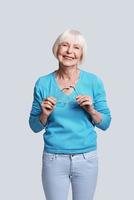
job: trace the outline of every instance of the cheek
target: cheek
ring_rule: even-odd
[[[59,49],[57,52],[57,56],[61,55],[62,53],[63,52]]]
[[[61,54],[61,55],[66,52],[66,48],[59,48],[57,52],[59,53],[57,54]]]
[[[80,56],[80,60],[78,61],[82,61],[83,55],[82,53]]]
[[[57,58],[60,59],[62,58],[63,52],[63,51],[59,49],[57,52]]]
[[[77,58],[81,60],[82,56],[82,51],[78,52],[77,53]]]
[[[57,55],[57,59],[58,58],[62,59],[64,54],[64,51],[59,51]]]
[[[77,55],[77,58],[80,62],[82,58],[82,54],[81,53]]]
[[[57,57],[58,61],[62,61],[62,55],[58,54]]]

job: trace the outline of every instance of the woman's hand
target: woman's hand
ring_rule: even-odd
[[[56,99],[53,97],[48,97],[47,99],[43,100],[41,104],[42,112],[39,118],[40,122],[43,124],[45,124],[47,121],[48,116],[50,115],[53,110],[56,103]]]
[[[56,104],[56,99],[53,97],[48,97],[44,100],[43,100],[42,104],[41,102],[42,114],[48,117],[51,113],[53,111],[54,107]]]
[[[100,123],[102,119],[101,113],[95,110],[93,106],[93,101],[91,97],[90,96],[78,95],[76,98],[76,100],[81,107],[83,108],[91,115],[92,119],[95,123]]]
[[[82,95],[78,95],[76,98],[77,103],[89,113],[93,110],[93,101],[91,97],[89,96]]]

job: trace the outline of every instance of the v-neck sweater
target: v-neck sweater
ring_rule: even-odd
[[[29,119],[29,123],[32,130],[37,133],[44,130],[43,136],[44,142],[44,151],[51,153],[64,153],[69,154],[82,153],[91,151],[96,150],[97,146],[97,135],[95,127],[105,130],[109,127],[111,121],[111,117],[110,110],[108,106],[106,98],[106,94],[102,80],[98,76],[94,74],[80,69],[80,73],[79,78],[75,86],[75,90],[69,94],[65,94],[60,88],[56,80],[55,71],[43,76],[39,77],[35,84],[34,89],[33,101]],[[77,104],[76,99],[75,99],[77,95],[83,95],[90,96],[93,100],[94,107],[97,111],[101,113],[102,121],[96,125],[93,121],[89,113]],[[56,98],[57,102],[52,112],[49,116],[45,125],[39,121],[39,117],[42,111],[41,106],[42,101],[50,96]]]

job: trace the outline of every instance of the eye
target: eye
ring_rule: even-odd
[[[67,43],[62,43],[61,46],[66,47],[68,46]]]
[[[81,48],[78,46],[73,47],[78,50]]]

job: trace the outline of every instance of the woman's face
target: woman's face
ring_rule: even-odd
[[[82,57],[82,49],[80,45],[76,41],[74,36],[70,36],[70,37],[61,43],[59,45],[57,53],[57,57],[59,61],[60,65],[67,66],[77,66],[79,63]]]

